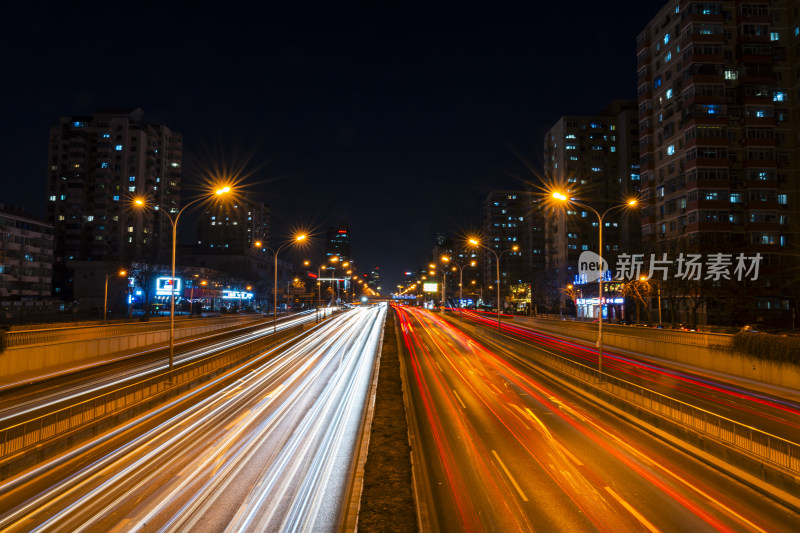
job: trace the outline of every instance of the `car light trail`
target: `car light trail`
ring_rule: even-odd
[[[266,529],[334,531],[346,492],[350,468],[386,310],[383,306],[354,310],[320,325],[308,336],[277,355],[270,352],[254,370],[136,438],[105,455],[95,458],[43,491],[11,507],[4,499],[4,486],[20,486],[11,479],[0,486],[0,506],[7,509],[0,517],[0,530],[51,529],[78,531],[108,530],[120,526],[130,529],[191,530],[212,529]],[[27,476],[23,484],[29,487],[37,479]],[[85,456],[90,458],[91,446],[84,445]],[[47,468],[38,468],[39,475],[47,476]]]

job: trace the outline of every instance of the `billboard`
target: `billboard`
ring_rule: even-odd
[[[156,295],[165,296],[170,296],[173,291],[173,281],[174,283],[174,292],[179,295],[181,288],[181,278],[160,277],[156,279]]]
[[[222,299],[253,299],[254,294],[249,292],[228,290],[222,290]]]
[[[427,282],[423,284],[423,291],[426,292],[430,292],[434,293],[438,292],[438,283],[433,283]]]

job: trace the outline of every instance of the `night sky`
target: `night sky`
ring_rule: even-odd
[[[253,6],[185,4],[191,8],[147,7],[138,3],[105,3],[98,9],[40,5],[4,7],[3,64],[2,203],[20,205],[38,217],[44,216],[48,127],[62,116],[89,114],[100,107],[142,107],[148,122],[163,123],[184,135],[184,183],[192,184],[209,164],[246,165],[248,194],[271,205],[275,235],[284,236],[292,226],[312,226],[320,232],[319,245],[328,225],[343,220],[350,222],[354,257],[362,270],[380,265],[385,289],[397,283],[399,273],[426,261],[437,232],[460,233],[480,226],[482,200],[490,190],[519,188],[542,170],[542,136],[561,115],[599,113],[612,98],[635,98],[635,37],[663,4],[644,1],[601,2],[585,0],[544,8],[532,1],[527,8],[427,8],[423,9],[355,8],[294,9]],[[192,241],[196,229],[189,221],[181,227],[182,241]]]

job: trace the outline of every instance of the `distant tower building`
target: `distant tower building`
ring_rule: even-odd
[[[351,249],[349,229],[349,224],[346,222],[342,222],[335,227],[332,227],[327,230],[326,241],[326,251],[325,249],[326,260],[332,257],[336,256],[342,261],[351,260]]]
[[[374,292],[380,292],[380,268],[376,265],[370,272],[368,277],[368,281],[367,283]]]
[[[800,175],[797,156],[800,80],[798,76],[800,37],[797,1],[711,2],[673,1],[666,3],[637,37],[637,54],[642,195],[641,223],[643,239],[649,251],[676,256],[680,253],[720,253],[763,257],[757,283],[738,282],[730,287],[701,287],[704,298],[698,311],[700,321],[736,324],[758,321],[786,324],[792,317],[791,289],[797,286],[797,236],[800,213]],[[681,321],[687,321],[687,287],[678,286],[679,297],[674,305]]]
[[[269,207],[262,203],[243,201],[235,204],[222,203],[205,208],[198,225],[198,244],[202,248],[240,253],[253,248],[256,242],[263,242],[265,247],[269,241],[270,215]]]
[[[70,297],[70,289],[64,263],[69,260],[103,260],[124,263],[139,260],[169,260],[171,247],[171,226],[167,218],[151,211],[145,213],[132,209],[131,200],[134,196],[145,196],[154,209],[168,209],[171,214],[180,210],[182,158],[182,136],[165,126],[144,123],[142,109],[101,109],[88,116],[62,117],[58,123],[51,126],[49,136],[46,219],[54,226],[56,246],[54,292],[59,296]]]
[[[616,100],[596,116],[562,116],[544,136],[545,176],[559,189],[570,192],[577,200],[592,207],[601,214],[611,207],[624,203],[626,199],[638,196],[640,188],[637,106],[634,101]],[[595,214],[581,207],[571,207],[567,209],[557,208],[545,218],[545,262],[550,278],[556,281],[551,298],[558,299],[567,285],[581,283],[577,277],[579,255],[585,251],[598,252],[598,221]],[[640,251],[640,234],[639,213],[620,212],[608,216],[603,231],[603,256],[613,267],[618,252],[633,253]]]
[[[512,284],[521,284],[526,281],[525,263],[522,248],[523,236],[523,225],[527,209],[525,200],[528,196],[522,191],[491,191],[484,202],[483,215],[484,215],[483,234],[485,238],[484,244],[494,250],[497,255],[503,254],[500,263],[500,275],[501,293],[505,295],[505,289]],[[483,258],[482,264],[485,289],[494,284],[496,279],[497,273],[495,262],[495,255],[481,249],[477,251]],[[514,246],[519,246],[519,251],[511,251]]]

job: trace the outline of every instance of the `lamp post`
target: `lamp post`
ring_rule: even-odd
[[[602,239],[603,221],[606,215],[615,210],[635,206],[638,200],[632,199],[625,203],[613,206],[609,208],[601,214],[596,210],[590,206],[569,198],[565,195],[557,192],[553,192],[552,197],[562,202],[568,202],[589,210],[598,217],[599,229],[598,241],[599,239],[598,254],[600,257],[600,275],[598,279],[599,295],[598,339],[597,342],[599,356],[598,359],[598,373],[602,378],[602,364],[603,346],[602,335],[603,313],[603,278],[604,274],[602,254],[603,252]]]
[[[476,265],[476,261],[473,260],[468,263],[461,265],[457,263],[451,263],[456,267],[458,267],[460,275],[459,276],[459,309],[463,309],[463,270],[466,266],[470,266],[474,267]]]
[[[500,259],[505,253],[512,252],[516,252],[520,249],[518,245],[514,245],[509,249],[502,252],[498,255],[492,248],[482,244],[475,238],[468,239],[468,243],[472,245],[481,247],[493,253],[496,259],[496,274],[497,278],[496,282],[497,286],[497,305],[498,331],[501,331],[501,313],[500,290]]]
[[[296,236],[291,240],[285,242],[274,251],[270,247],[268,250],[272,251],[274,256],[274,274],[273,297],[273,332],[277,332],[277,279],[278,257],[280,250],[289,245],[304,241],[308,237],[304,233]],[[261,243],[257,243],[259,246]]]
[[[231,192],[231,188],[228,185],[215,190],[214,195],[210,194],[205,195],[190,202],[180,209],[174,218],[166,211],[162,209],[155,209],[159,212],[164,214],[169,220],[172,226],[172,250],[171,263],[170,330],[169,338],[170,342],[169,359],[169,371],[170,379],[174,364],[174,321],[175,315],[174,311],[175,301],[175,275],[176,255],[177,233],[177,225],[181,214],[191,206],[201,201],[206,200],[215,195],[219,197],[225,196]],[[136,198],[133,202],[135,206],[142,207],[146,207],[146,203],[144,199],[140,198]]]
[[[107,311],[108,303],[107,305],[108,297],[108,284],[109,278],[112,274],[107,273],[105,277],[105,292],[104,301],[103,320],[103,324],[107,323]],[[127,271],[123,269],[113,275],[122,277],[127,275]]]

